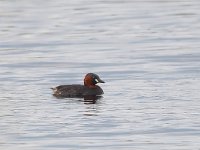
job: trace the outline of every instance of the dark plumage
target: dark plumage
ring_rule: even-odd
[[[85,76],[84,81],[84,85],[75,84],[69,85],[61,85],[54,88],[52,88],[52,89],[54,93],[53,95],[57,97],[82,97],[89,96],[102,95],[104,93],[102,89],[97,85],[95,84],[100,83],[105,83],[104,81],[99,78],[99,76],[93,73],[89,73]]]

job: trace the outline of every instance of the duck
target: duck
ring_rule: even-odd
[[[56,87],[50,89],[54,90],[53,91],[53,96],[58,97],[85,97],[96,96],[100,96],[104,94],[104,93],[101,87],[96,84],[99,83],[105,83],[97,74],[93,73],[87,73],[84,78],[84,83],[83,85],[79,84],[64,85],[60,85]]]

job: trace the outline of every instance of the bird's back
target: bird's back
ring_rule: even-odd
[[[82,85],[62,85],[58,86],[54,88],[52,88],[52,89],[54,93],[53,95],[59,97],[82,97],[88,95],[99,95],[103,94],[103,90],[98,86],[96,84],[96,86],[92,88]]]

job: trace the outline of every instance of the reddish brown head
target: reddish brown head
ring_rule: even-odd
[[[99,76],[93,73],[90,73],[86,74],[86,75],[84,79],[84,85],[90,87],[96,87],[94,86],[98,83],[106,83],[104,81],[99,78]]]

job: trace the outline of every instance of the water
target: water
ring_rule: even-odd
[[[0,150],[24,149],[28,150],[59,149],[83,150],[96,149],[144,150],[155,149],[200,149],[200,105],[199,101],[200,75],[200,29],[200,13],[199,8],[200,4],[199,0],[183,1],[157,1],[145,0],[141,1],[129,0],[122,1],[118,0],[114,1],[110,0],[106,1],[101,0],[87,1],[80,0],[68,1],[44,1],[32,0],[8,1],[0,1],[0,100]],[[107,83],[99,85],[104,89],[105,95],[93,104],[85,102],[81,99],[58,99],[52,96],[51,87],[62,84],[82,83],[83,77],[88,72],[95,72]]]

